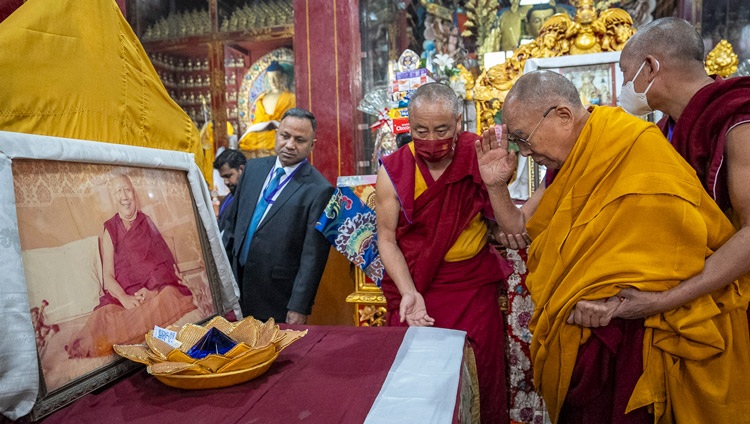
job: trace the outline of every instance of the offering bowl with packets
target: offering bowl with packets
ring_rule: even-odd
[[[115,352],[121,356],[133,361],[147,365],[147,372],[166,385],[183,389],[203,389],[225,387],[248,381],[261,375],[268,370],[281,351],[295,341],[307,334],[307,330],[281,330],[272,318],[264,323],[250,316],[233,324],[222,317],[215,317],[204,325],[187,324],[181,327],[170,326],[165,329],[157,327],[145,335],[145,343],[137,345],[113,345]]]

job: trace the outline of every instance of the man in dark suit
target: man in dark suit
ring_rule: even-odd
[[[228,221],[235,218],[236,214],[233,210],[237,185],[245,168],[246,158],[239,150],[231,149],[226,149],[215,158],[213,166],[219,173],[230,192],[223,200],[220,205],[218,219],[218,225],[221,232],[222,241],[226,250],[227,254],[230,258],[233,246],[233,234],[225,231],[226,227],[229,225]]]
[[[264,321],[272,317],[278,322],[303,325],[310,313],[331,245],[314,227],[334,191],[331,185],[306,159],[315,146],[316,121],[311,112],[293,107],[284,114],[276,134],[275,148],[276,156],[248,160],[237,189],[235,216],[226,230],[233,232],[232,266],[240,288],[240,305],[243,313]]]

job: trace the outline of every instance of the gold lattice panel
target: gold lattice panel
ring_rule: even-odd
[[[366,277],[364,273],[361,269],[355,268],[355,291],[346,297],[346,303],[354,303],[354,320],[357,326],[385,326],[386,305],[386,301],[381,289]]]

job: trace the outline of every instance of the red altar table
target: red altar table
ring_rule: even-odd
[[[65,423],[243,423],[286,423],[302,421],[308,423],[342,423],[385,422],[394,411],[387,401],[405,380],[399,382],[394,369],[407,367],[422,361],[421,369],[407,371],[420,379],[411,381],[417,386],[444,385],[446,370],[434,365],[435,355],[425,351],[424,347],[433,345],[432,339],[423,339],[420,345],[413,336],[426,333],[404,328],[383,327],[377,328],[308,326],[283,326],[287,328],[310,329],[307,335],[284,350],[266,373],[254,380],[227,388],[191,391],[172,388],[164,385],[143,370],[87,396],[43,419],[44,424]],[[449,403],[454,412],[447,421],[436,421],[427,417],[419,422],[460,422],[459,416],[470,414],[471,394],[466,395],[466,390],[472,385],[463,380],[455,391],[441,394],[443,398],[421,406],[422,414],[433,405]],[[466,334],[450,330],[428,328],[431,336],[440,338],[460,336],[461,345]],[[450,370],[453,375],[466,375],[466,359],[461,359],[460,366]],[[463,357],[463,346],[449,354]],[[388,396],[378,395],[387,385],[391,388]],[[410,402],[400,401],[408,409]],[[412,404],[419,409],[419,399]],[[461,398],[466,405],[460,406]]]

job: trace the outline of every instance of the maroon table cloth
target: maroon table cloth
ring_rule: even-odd
[[[103,390],[88,395],[43,419],[44,424],[67,423],[212,423],[260,423],[264,424],[300,422],[315,423],[360,423],[364,421],[387,375],[407,328],[371,327],[283,326],[283,328],[308,329],[308,334],[285,349],[265,374],[246,383],[219,389],[197,390],[182,390],[163,385],[143,369]]]

